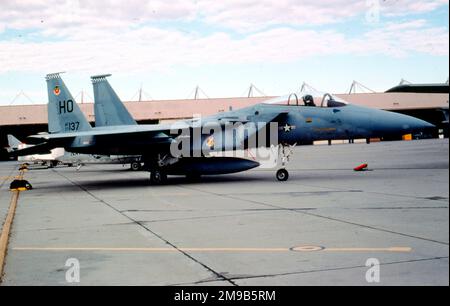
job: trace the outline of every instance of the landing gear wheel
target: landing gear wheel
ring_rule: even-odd
[[[167,179],[167,176],[163,171],[159,170],[155,170],[151,172],[150,176],[150,180],[152,184],[156,185],[160,185],[166,183]]]
[[[289,177],[289,174],[287,170],[285,169],[279,169],[276,173],[276,177],[278,181],[287,181]]]
[[[293,150],[296,145],[296,144],[291,145],[287,144],[280,144],[278,148],[279,160],[281,163],[280,167],[281,167],[276,173],[276,177],[278,181],[287,181],[289,178],[289,174],[287,170],[286,169],[287,164],[290,162],[290,157],[293,153]]]
[[[141,163],[137,162],[132,162],[130,166],[131,170],[133,171],[137,171],[141,170],[142,166],[141,167]]]

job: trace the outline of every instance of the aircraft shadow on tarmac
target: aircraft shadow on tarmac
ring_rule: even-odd
[[[251,173],[209,176],[202,176],[201,178],[193,180],[188,179],[184,176],[170,176],[165,184],[159,185],[152,185],[147,176],[125,177],[107,177],[109,178],[100,177],[95,181],[72,176],[77,173],[82,174],[92,173],[105,174],[105,172],[110,174],[117,173],[136,173],[126,169],[114,169],[90,170],[85,169],[78,172],[61,171],[59,174],[66,178],[56,184],[52,182],[35,183],[35,189],[42,190],[49,190],[61,192],[61,190],[71,186],[76,186],[88,189],[114,189],[147,188],[163,188],[168,186],[185,185],[198,185],[231,184],[254,183],[288,184],[303,183],[322,183],[330,179],[329,173],[325,171],[299,171],[291,177],[290,182],[278,182],[273,174],[268,171],[260,171]],[[356,173],[347,170],[345,171],[336,171],[333,174],[333,179],[361,180],[361,173]],[[54,175],[59,175],[55,172]]]
[[[167,186],[199,184],[204,185],[228,183],[269,182],[278,183],[272,175],[261,174],[261,175],[248,176],[248,175],[243,176],[235,175],[207,176],[194,180],[190,180],[183,176],[170,176],[165,184],[159,185],[152,185],[147,177],[125,178],[121,177],[115,178],[100,178],[96,181],[81,179],[83,178],[75,178],[71,175],[57,183],[45,181],[40,183],[36,182],[33,186],[38,190],[42,191],[45,190],[61,192],[70,191],[68,188],[77,186],[88,189],[114,189],[147,188],[163,188]],[[106,170],[110,173],[128,171],[126,170]],[[91,172],[92,173],[96,171],[84,171],[83,173]]]
[[[79,171],[85,173],[93,172],[94,173],[100,172],[106,173],[110,172],[111,173],[117,172],[121,173],[126,172],[135,172],[130,169],[131,168],[125,167],[122,169],[98,169],[84,168],[84,167],[80,170],[76,170],[76,167],[67,167],[59,166],[54,168],[50,168],[46,166],[29,166],[29,170],[34,172],[35,171],[56,170],[61,170],[65,171],[69,170],[70,171],[77,172]]]

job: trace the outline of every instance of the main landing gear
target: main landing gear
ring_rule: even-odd
[[[161,185],[166,183],[167,181],[167,174],[163,171],[160,169],[155,169],[150,172],[150,180],[151,184],[156,185]]]
[[[287,181],[289,178],[289,173],[286,169],[287,164],[290,162],[290,157],[293,153],[293,149],[296,145],[297,144],[292,145],[280,144],[279,147],[279,160],[281,160],[281,167],[276,173],[276,177],[278,181]]]
[[[172,157],[168,155],[159,155],[154,159],[148,158],[144,159],[144,168],[150,172],[150,183],[153,185],[161,185],[166,184],[168,179],[167,174],[165,167],[177,162],[177,159]]]

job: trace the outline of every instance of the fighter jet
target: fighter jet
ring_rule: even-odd
[[[435,127],[424,121],[404,115],[350,104],[329,94],[319,97],[309,94],[285,96],[259,104],[238,110],[220,113],[204,118],[180,121],[174,124],[142,125],[127,125],[103,126],[92,128],[80,110],[61,78],[60,73],[47,75],[49,130],[48,135],[33,135],[28,138],[36,144],[33,150],[46,150],[57,147],[63,147],[68,151],[77,153],[104,154],[140,155],[150,175],[150,179],[153,184],[161,184],[167,180],[167,175],[180,175],[195,176],[234,173],[258,167],[260,163],[256,160],[238,157],[217,156],[211,153],[263,147],[279,147],[281,166],[276,173],[278,181],[286,181],[290,175],[285,168],[291,151],[289,147],[317,140],[383,138],[424,132]],[[10,153],[16,155],[27,154],[26,149]],[[98,119],[107,122],[108,118]],[[102,77],[92,79],[99,81]]]

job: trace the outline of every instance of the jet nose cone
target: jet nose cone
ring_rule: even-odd
[[[402,128],[405,132],[414,134],[425,133],[430,133],[434,128],[435,130],[436,126],[427,122],[423,120],[408,116],[403,115],[404,117],[402,121],[403,125],[402,124]]]
[[[377,115],[372,118],[373,127],[375,132],[386,137],[391,137],[395,138],[404,135],[409,134],[426,136],[431,135],[433,131],[436,127],[432,124],[420,119],[402,114],[391,112],[383,111],[379,111]]]

